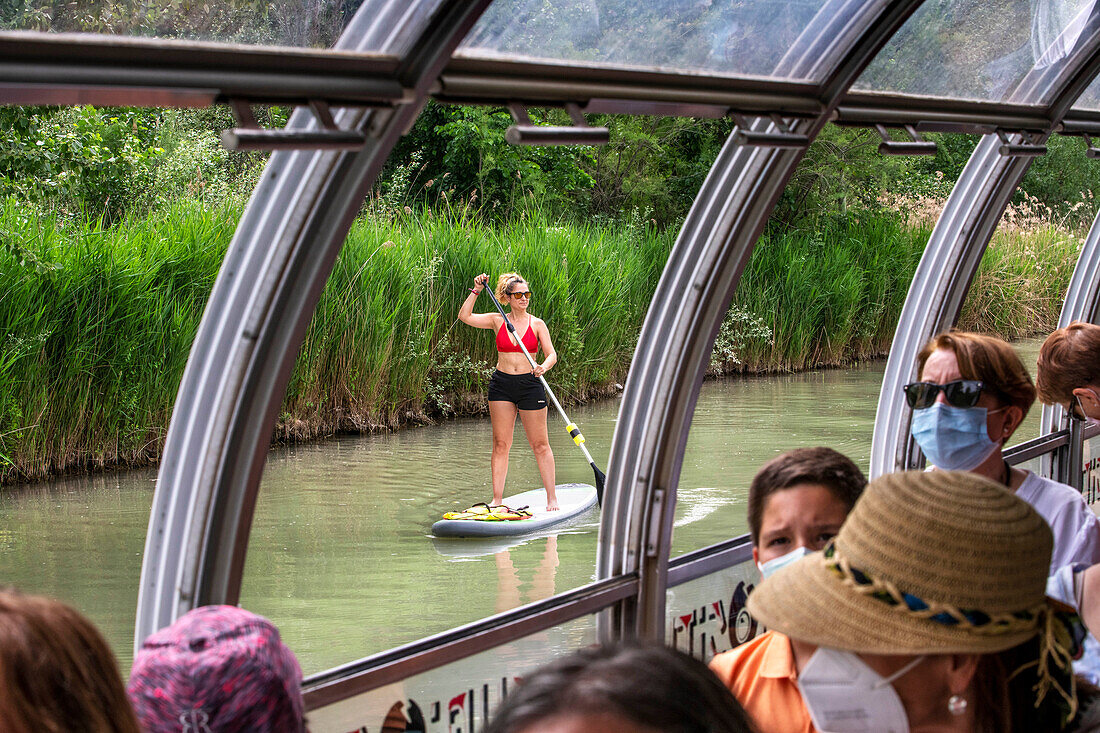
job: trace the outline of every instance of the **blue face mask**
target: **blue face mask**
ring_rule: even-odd
[[[758,567],[763,578],[767,578],[779,569],[796,561],[810,552],[806,547],[800,546],[782,556],[776,557],[763,563],[758,563]]]
[[[980,466],[1000,446],[989,438],[986,419],[989,412],[983,407],[960,408],[938,401],[929,408],[915,410],[911,426],[911,434],[931,464],[941,469],[968,471]]]

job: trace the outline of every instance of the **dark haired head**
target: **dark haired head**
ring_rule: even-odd
[[[752,540],[755,546],[759,539],[764,510],[768,497],[776,492],[802,484],[821,485],[831,492],[850,510],[867,484],[867,479],[859,468],[847,457],[831,448],[824,447],[797,448],[782,454],[764,464],[754,477],[749,489],[748,504],[748,519]]]
[[[642,727],[670,733],[752,733],[749,719],[732,694],[702,662],[661,645],[629,642],[621,644],[587,648],[543,667],[531,674],[502,702],[485,733],[519,733],[543,722],[568,715],[614,715]]]

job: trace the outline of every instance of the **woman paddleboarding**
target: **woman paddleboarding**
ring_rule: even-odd
[[[488,401],[493,434],[491,470],[494,505],[502,504],[515,421],[518,414],[534,453],[547,498],[547,511],[559,509],[555,488],[555,466],[553,453],[548,440],[546,393],[539,378],[555,365],[557,358],[545,321],[528,313],[532,292],[526,280],[517,273],[506,273],[500,276],[495,289],[498,300],[510,309],[508,316],[528,353],[535,358],[540,348],[545,358],[532,369],[519,344],[506,327],[504,317],[498,313],[472,313],[475,301],[488,282],[488,275],[483,273],[474,278],[474,286],[460,308],[458,319],[471,327],[494,330],[499,359],[488,389]]]

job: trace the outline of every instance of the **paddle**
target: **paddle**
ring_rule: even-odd
[[[569,418],[556,398],[544,377],[540,375],[538,378],[544,387],[548,397],[566,424],[566,428],[573,441],[582,451],[592,468],[594,472],[598,503],[602,504],[603,493],[606,476],[596,465],[594,460],[584,444],[585,440],[578,427]],[[515,328],[506,315],[491,288],[486,285],[482,289],[488,293],[498,311],[502,317],[508,330],[519,345],[521,350],[533,369],[538,366],[524,345]]]

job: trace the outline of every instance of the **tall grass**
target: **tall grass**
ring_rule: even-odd
[[[476,274],[519,270],[533,286],[532,313],[546,319],[561,359],[549,377],[565,402],[591,397],[624,380],[644,315],[674,238],[639,224],[623,228],[552,222],[533,210],[508,224],[488,226],[461,207],[440,211],[375,208],[356,221],[325,289],[294,369],[276,432],[281,439],[309,438],[338,431],[362,431],[484,410],[484,389],[495,360],[492,334],[458,323],[457,312]],[[199,203],[178,203],[146,218],[131,217],[108,229],[95,221],[60,220],[9,201],[0,205],[0,481],[26,480],[68,470],[157,460],[190,344],[240,212],[234,209],[206,210]],[[769,231],[755,251],[714,349],[715,372],[796,369],[849,362],[885,352],[928,230],[885,217],[820,221],[813,232]],[[1027,288],[1065,289],[1067,252],[1058,249],[1047,266],[1048,248],[1035,246],[1025,257],[1005,253],[1003,265],[989,268],[990,294],[982,312],[1018,310],[1028,299]],[[484,295],[476,310],[492,310]]]
[[[74,224],[32,212],[8,202],[0,206],[0,470],[0,477],[37,477],[72,467],[144,462],[158,455],[188,350],[224,250],[235,226],[237,215],[177,205],[147,219],[129,219],[109,230],[96,223]]]
[[[1092,191],[1083,191],[1079,200],[1058,211],[1024,192],[1019,201],[1008,205],[980,264],[960,314],[958,325],[961,329],[995,334],[1009,340],[1045,335],[1055,328],[1067,287],[1089,224],[1096,212]],[[907,228],[932,230],[947,200],[940,198],[886,193],[881,198],[881,203],[898,213]]]
[[[642,318],[671,243],[671,236],[643,229],[628,233],[582,226],[554,227],[536,215],[494,229],[454,211],[443,215],[401,213],[389,220],[360,223],[353,227],[320,302],[289,387],[281,429],[285,437],[310,436],[338,429],[359,430],[476,409],[495,360],[492,334],[460,324],[456,315],[477,273],[520,272],[533,286],[531,312],[547,320],[560,360],[551,377],[561,398],[584,398],[625,377]],[[484,313],[493,309],[487,296],[482,296],[474,310]]]
[[[766,232],[757,247],[738,288],[731,317],[752,318],[750,333],[742,338],[738,365],[731,365],[739,371],[792,370],[843,364],[887,352],[907,289],[929,233],[926,229],[905,227],[894,217],[867,215],[861,218],[822,219],[811,229]]]

